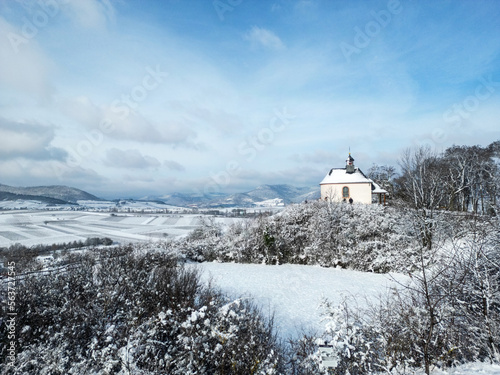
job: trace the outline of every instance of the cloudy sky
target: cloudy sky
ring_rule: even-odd
[[[373,163],[396,165],[402,149],[426,144],[440,151],[453,144],[486,145],[500,137],[500,1],[454,1],[212,0],[135,1],[131,0],[0,0],[0,183],[18,186],[61,184],[77,187],[104,197],[160,195],[175,191],[191,192],[244,191],[262,184],[287,183],[298,186],[317,185],[331,167],[342,167],[350,148],[358,166],[367,171]]]

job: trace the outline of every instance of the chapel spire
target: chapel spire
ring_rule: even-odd
[[[354,173],[355,169],[354,162],[354,158],[352,157],[350,152],[349,151],[349,155],[346,161],[346,173]]]

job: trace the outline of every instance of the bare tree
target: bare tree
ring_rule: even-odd
[[[371,168],[368,171],[367,175],[371,179],[381,187],[388,192],[390,196],[394,196],[395,190],[395,184],[394,182],[397,175],[396,172],[396,168],[392,166],[388,165],[381,165],[373,164]]]
[[[494,157],[498,157],[497,147],[497,141],[485,148],[478,146],[453,146],[447,149],[443,155],[444,166],[443,170],[444,180],[448,196],[447,208],[450,210],[469,211],[485,214],[491,212],[496,203],[496,198],[498,194],[499,170],[498,166],[495,162]]]
[[[415,222],[419,229],[423,246],[429,249],[432,247],[434,222],[434,213],[436,209],[440,208],[444,201],[446,196],[443,181],[441,159],[428,147],[421,147],[414,149],[407,149],[403,154],[399,163],[401,168],[402,174],[398,180],[399,190],[398,192],[400,197],[415,210],[416,216]]]

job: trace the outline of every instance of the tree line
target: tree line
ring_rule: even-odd
[[[444,209],[449,211],[470,212],[496,215],[495,209],[500,191],[500,170],[498,162],[500,158],[500,141],[496,141],[485,147],[477,146],[454,146],[447,148],[443,153],[438,153],[429,147],[421,147],[405,150],[399,161],[400,174],[395,167],[386,165],[381,166],[375,165],[368,171],[368,175],[376,182],[390,193],[391,197],[398,199],[416,209]]]

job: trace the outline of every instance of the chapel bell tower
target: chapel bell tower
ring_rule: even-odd
[[[354,160],[349,152],[349,155],[346,161],[346,173],[347,173],[351,174],[355,172]]]

